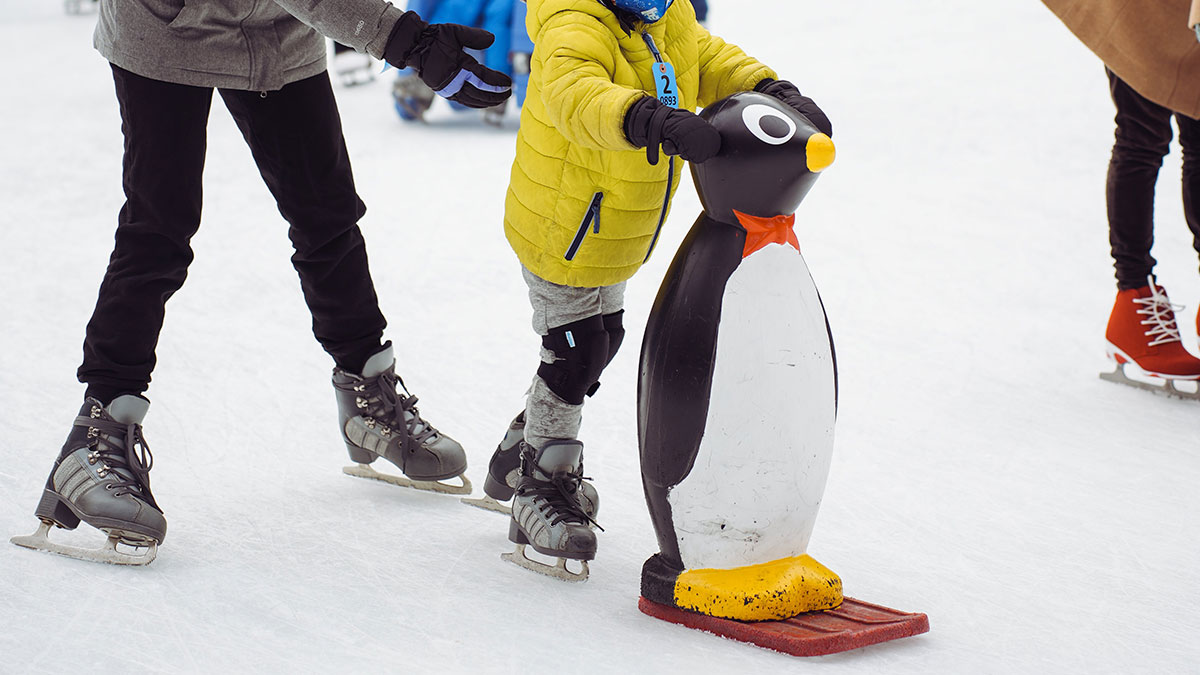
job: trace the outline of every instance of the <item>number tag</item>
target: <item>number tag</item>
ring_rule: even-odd
[[[656,85],[658,100],[664,105],[675,108],[679,108],[679,101],[675,70],[671,64],[665,63],[655,63],[653,67]]]

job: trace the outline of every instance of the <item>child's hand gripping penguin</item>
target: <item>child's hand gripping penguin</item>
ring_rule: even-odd
[[[835,155],[833,142],[801,114],[772,97],[746,91],[707,107],[702,114],[722,135],[721,154],[691,168],[704,209],[673,260],[648,319],[642,348],[638,401],[639,440],[644,489],[661,550],[643,565],[641,609],[654,616],[795,654],[829,653],[926,631],[926,618],[844,600],[839,577],[806,554],[830,467],[837,396],[837,373],[833,341],[823,306],[793,231],[794,211]],[[797,637],[797,616],[838,608],[815,615],[824,628],[803,639]],[[790,619],[788,632],[768,628]],[[830,615],[841,621],[829,630]]]

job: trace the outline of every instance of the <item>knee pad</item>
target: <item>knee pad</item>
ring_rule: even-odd
[[[610,339],[601,316],[597,315],[582,320],[554,328],[542,339],[543,346],[557,357],[553,363],[542,362],[538,369],[538,374],[558,397],[573,405],[582,405],[585,395],[591,395],[598,388],[600,375],[607,364],[610,350]]]
[[[623,310],[614,313],[605,315],[602,318],[604,328],[608,336],[608,353],[605,364],[610,364],[617,353],[621,345],[625,335],[625,330],[623,327]]]

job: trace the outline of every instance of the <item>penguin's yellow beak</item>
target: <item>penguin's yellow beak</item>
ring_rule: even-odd
[[[807,167],[811,172],[816,173],[824,170],[834,162],[836,154],[835,146],[831,138],[823,133],[816,133],[809,138],[806,144]]]

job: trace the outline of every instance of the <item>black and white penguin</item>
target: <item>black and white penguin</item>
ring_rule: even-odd
[[[691,169],[704,209],[672,261],[648,319],[642,348],[638,398],[639,440],[644,489],[661,550],[643,567],[642,594],[646,600],[713,616],[746,621],[776,620],[837,606],[843,601],[839,577],[806,554],[831,463],[837,393],[835,351],[824,308],[793,231],[795,210],[835,154],[833,141],[787,105],[760,93],[739,93],[705,109],[701,114],[723,134],[720,155]]]

